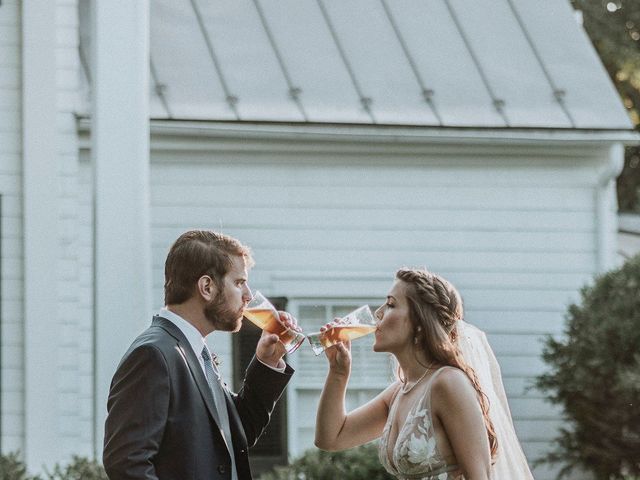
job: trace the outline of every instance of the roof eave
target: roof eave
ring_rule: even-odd
[[[581,144],[622,143],[627,146],[640,144],[640,132],[628,129],[566,129],[544,128],[499,128],[447,127],[383,125],[331,124],[305,124],[262,122],[217,122],[205,121],[201,122],[166,120],[151,120],[150,125],[152,134],[180,134],[192,136],[239,136],[245,138],[265,138],[287,140],[332,140],[390,142],[440,142],[489,143],[494,144],[498,142],[539,144],[544,143]]]
[[[306,141],[390,144],[389,143],[433,144],[500,145],[498,144],[542,146],[581,146],[611,144],[615,143],[630,146],[640,144],[640,132],[628,129],[567,129],[545,128],[511,128],[438,127],[424,126],[341,124],[285,123],[273,122],[240,122],[175,120],[153,119],[149,122],[151,134],[158,137],[169,136],[215,139],[215,138],[252,140]],[[88,133],[91,128],[90,118],[78,118],[78,128],[81,133]]]

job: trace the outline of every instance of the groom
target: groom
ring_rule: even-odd
[[[210,231],[194,230],[182,234],[170,249],[165,265],[165,306],[153,320],[151,326],[135,340],[122,359],[112,380],[107,407],[103,462],[110,480],[138,479],[178,480],[199,479],[251,480],[247,449],[254,445],[268,423],[271,412],[294,371],[283,360],[284,348],[276,335],[264,333],[257,344],[255,357],[248,366],[242,388],[237,394],[230,392],[220,378],[215,357],[205,344],[205,336],[216,330],[234,332],[240,329],[243,309],[251,298],[247,271],[253,263],[249,249],[234,238]],[[296,321],[288,314],[280,311],[282,321],[293,327]]]

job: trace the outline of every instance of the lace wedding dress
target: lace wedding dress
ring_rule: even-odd
[[[397,413],[399,392],[394,398],[391,405],[388,419],[379,443],[379,458],[385,469],[400,480],[464,480],[458,465],[448,464],[439,452],[434,432],[430,406],[431,386],[437,375],[447,367],[441,367],[429,378],[423,392],[410,409],[393,447],[389,446],[389,435]],[[457,326],[459,346],[465,360],[475,371],[483,391],[489,400],[490,416],[496,432],[498,441],[498,450],[495,462],[491,468],[491,480],[534,480],[515,432],[503,384],[499,365],[484,333],[475,327],[463,321],[459,321]]]
[[[431,375],[426,384],[422,387],[423,393],[417,397],[398,433],[394,446],[390,449],[389,438],[392,426],[396,420],[399,398],[403,394],[401,389],[394,397],[383,433],[379,443],[379,457],[382,464],[387,471],[401,480],[460,480],[465,478],[455,472],[460,470],[457,465],[447,463],[438,450],[431,414],[431,386],[434,380],[444,369],[454,367],[442,367]]]

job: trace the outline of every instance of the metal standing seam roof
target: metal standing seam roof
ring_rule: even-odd
[[[151,118],[160,119],[308,123],[410,125],[443,127],[518,128],[630,129],[634,128],[613,85],[567,0],[150,0],[150,42]],[[86,53],[90,51],[89,19],[81,20],[81,51],[85,83],[90,84]]]

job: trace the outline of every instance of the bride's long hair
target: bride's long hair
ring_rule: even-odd
[[[482,412],[489,442],[491,457],[495,458],[498,447],[497,436],[492,422],[489,415],[489,400],[482,390],[476,372],[466,363],[458,345],[456,322],[463,318],[463,307],[461,297],[453,285],[443,278],[425,270],[403,268],[396,271],[396,278],[406,284],[406,294],[409,306],[409,315],[413,330],[415,346],[422,349],[437,363],[457,368],[464,372],[471,382],[476,391]]]

